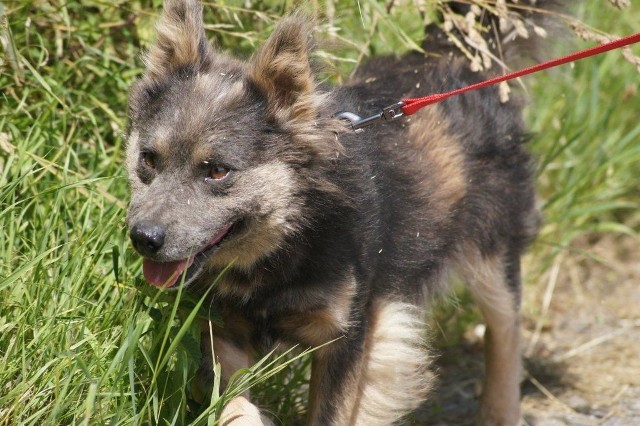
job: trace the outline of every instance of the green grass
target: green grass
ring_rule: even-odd
[[[0,425],[34,424],[212,424],[225,401],[258,381],[255,391],[285,425],[298,415],[305,398],[299,388],[309,362],[298,362],[295,369],[284,368],[293,355],[277,360],[273,355],[240,375],[222,396],[214,388],[211,404],[198,405],[190,396],[189,385],[199,361],[199,334],[194,322],[201,308],[185,294],[168,295],[149,290],[140,279],[140,263],[129,246],[124,223],[128,192],[122,164],[127,88],[141,71],[140,51],[153,37],[153,23],[162,5],[157,0],[107,2],[96,0],[68,2],[48,1],[0,2],[6,21],[0,29],[5,48],[0,59],[0,364]],[[526,114],[532,130],[536,133],[532,148],[540,160],[539,187],[546,219],[543,233],[533,249],[533,263],[539,264],[528,277],[535,292],[537,279],[560,252],[570,252],[574,240],[586,234],[630,234],[637,238],[639,229],[640,143],[638,73],[616,52],[526,80],[533,101]],[[322,32],[336,31],[341,41],[335,49],[322,51],[320,57],[338,65],[328,70],[327,77],[340,81],[365,54],[407,50],[418,40],[422,23],[413,9],[395,8],[390,16],[373,0],[364,1],[356,9],[351,2],[337,0],[328,4],[311,2],[309,9],[320,15]],[[248,11],[240,0],[207,4],[208,34],[222,46],[247,56],[268,33],[286,3],[264,0]],[[584,10],[585,22],[612,32],[631,33],[640,19],[637,7],[622,14],[605,12],[605,0]],[[270,374],[277,374],[277,380],[262,382]],[[401,30],[399,21],[411,23]]]
[[[532,148],[539,161],[538,186],[545,218],[545,225],[534,249],[539,264],[545,269],[557,254],[570,248],[574,241],[583,235],[626,234],[638,239],[640,196],[640,122],[636,119],[640,106],[638,74],[632,65],[624,61],[619,51],[577,62],[573,65],[539,75],[529,80],[533,101],[526,114],[535,138]],[[602,8],[584,7],[581,14],[586,22],[593,23],[606,30],[623,35],[631,34],[637,30],[636,20],[640,17],[640,9],[636,8],[623,15],[603,13]],[[637,54],[640,50],[635,46],[633,51]]]

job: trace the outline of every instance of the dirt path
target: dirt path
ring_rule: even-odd
[[[523,325],[526,377],[522,387],[523,393],[522,409],[526,424],[544,426],[583,425],[630,426],[640,424],[640,243],[632,238],[622,238],[615,241],[608,239],[586,243],[580,248],[598,257],[600,262],[585,256],[574,255],[551,268],[549,275],[537,294],[533,294],[531,287],[525,290],[525,311]],[[476,411],[482,371],[481,345],[469,343],[442,351],[436,365],[441,381],[429,402],[416,413],[415,424],[458,425],[471,425]],[[540,315],[542,306],[546,311],[546,315]]]

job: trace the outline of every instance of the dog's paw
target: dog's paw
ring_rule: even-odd
[[[230,401],[224,408],[221,414],[220,421],[220,426],[271,426],[272,422],[265,417],[261,415],[257,407],[246,399],[245,397],[239,396]]]

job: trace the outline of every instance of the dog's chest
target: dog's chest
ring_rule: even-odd
[[[278,345],[300,345],[306,347],[317,346],[342,336],[347,329],[350,315],[348,311],[340,309],[335,306],[326,306],[303,310],[285,309],[287,310],[269,309],[263,306],[231,306],[227,305],[221,308],[223,325],[222,332],[238,342],[245,342],[258,351],[268,351]]]

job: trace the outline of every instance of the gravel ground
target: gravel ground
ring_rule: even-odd
[[[552,426],[577,425],[630,426],[640,424],[640,243],[631,237],[612,240],[585,241],[575,247],[577,252],[589,252],[589,256],[571,255],[555,264],[539,291],[533,292],[533,287],[525,288],[523,329],[525,358],[525,379],[522,385],[522,408],[525,425]],[[450,425],[472,425],[477,407],[477,398],[480,392],[482,371],[482,343],[468,341],[464,344],[441,350],[435,367],[441,379],[430,400],[417,412],[411,424]]]

